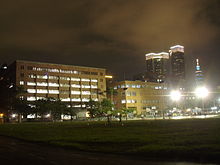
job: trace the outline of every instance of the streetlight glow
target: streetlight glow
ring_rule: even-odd
[[[207,88],[205,87],[198,87],[195,91],[196,96],[200,98],[204,98],[208,96],[209,92]]]
[[[170,94],[171,99],[174,101],[179,101],[181,97],[181,93],[178,91],[172,91]]]

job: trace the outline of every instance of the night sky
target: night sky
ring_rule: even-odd
[[[2,0],[0,3],[0,63],[6,62],[9,63],[17,59],[56,63],[88,66],[103,67],[109,69],[110,72],[121,78],[125,77],[130,79],[134,74],[145,71],[145,53],[168,51],[170,46],[178,44],[185,46],[185,55],[187,62],[187,78],[192,79],[193,68],[192,59],[199,58],[207,80],[215,85],[220,84],[220,11],[220,1],[216,0],[61,0]]]

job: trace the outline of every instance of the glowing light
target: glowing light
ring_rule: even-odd
[[[3,117],[5,115],[2,113],[0,113],[0,117]]]
[[[114,77],[110,75],[105,75],[105,79],[106,78],[112,79]]]
[[[172,91],[170,94],[170,98],[174,101],[179,101],[181,98],[181,93],[178,91]]]
[[[169,59],[169,53],[163,52],[159,53],[149,53],[144,56],[146,56],[146,60],[150,59],[161,58]]]
[[[198,87],[195,91],[196,96],[200,98],[204,98],[208,96],[209,92],[207,88],[205,87]]]

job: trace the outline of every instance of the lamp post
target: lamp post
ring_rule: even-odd
[[[198,87],[197,89],[196,87],[195,93],[198,98],[201,98],[202,102],[202,109],[203,111],[205,107],[204,104],[204,99],[208,96],[209,92],[207,88],[205,87]]]
[[[177,109],[177,103],[181,98],[182,96],[180,91],[176,90],[172,91],[171,90],[170,96],[171,100],[175,102],[175,105]]]

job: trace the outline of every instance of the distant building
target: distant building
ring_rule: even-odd
[[[204,81],[204,78],[203,73],[200,66],[199,61],[199,59],[196,59],[195,77],[196,86],[203,85]]]
[[[162,53],[149,53],[145,55],[146,57],[146,76],[150,82],[157,82],[161,83],[166,81],[168,74],[168,66],[169,54],[165,52],[160,52]]]
[[[98,94],[106,92],[106,82],[105,78],[106,70],[101,68],[88,67],[67,65],[47,63],[16,60],[10,67],[9,74],[14,85],[21,86],[28,92],[20,97],[24,99],[31,102],[39,99],[43,99],[51,97],[54,98],[59,99],[73,107],[85,107],[85,103],[91,99],[97,101],[105,97],[105,96]]]
[[[117,93],[114,97],[114,101],[115,107],[119,109],[125,107],[125,108],[134,109],[137,113],[139,115],[148,113],[153,112],[157,112],[165,110],[166,107],[167,109],[167,99],[169,99],[169,97],[167,97],[168,89],[167,91],[167,86],[163,83],[144,82],[142,81],[120,81],[122,82],[117,82],[113,84],[114,89],[118,92],[115,93]]]
[[[184,47],[180,45],[178,45],[170,47],[170,57],[171,71],[170,76],[171,74],[171,85],[177,87],[182,87],[184,86],[185,78],[185,68],[184,51]]]

